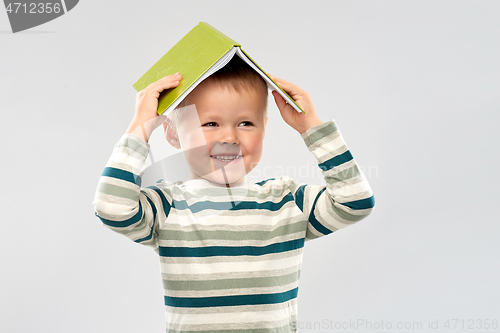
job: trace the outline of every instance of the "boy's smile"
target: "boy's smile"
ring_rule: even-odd
[[[253,169],[260,160],[265,132],[266,116],[266,99],[256,89],[240,87],[238,92],[230,86],[225,86],[205,81],[188,95],[188,106],[181,110],[182,114],[177,126],[177,136],[173,139],[178,141],[179,147],[183,149],[185,157],[190,167],[192,178],[203,178],[218,184],[234,186],[243,182],[245,175]],[[172,140],[172,134],[166,133],[170,143],[175,146]]]

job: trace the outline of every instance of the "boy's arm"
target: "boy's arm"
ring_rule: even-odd
[[[112,154],[100,178],[94,201],[95,214],[106,226],[138,243],[150,246],[157,249],[158,214],[162,207],[157,193],[149,189],[141,189],[141,178],[145,169],[145,161],[149,151],[149,145],[141,138],[132,134],[125,134],[115,146]]]
[[[126,133],[115,146],[112,154],[100,179],[95,196],[94,205],[96,214],[106,226],[118,232],[139,243],[157,248],[157,232],[159,219],[166,218],[170,209],[171,199],[166,192],[157,188],[151,189],[141,189],[141,178],[145,169],[145,161],[149,152],[149,146],[147,142],[151,133],[166,117],[161,117],[156,113],[159,94],[164,90],[177,86],[181,77],[178,73],[163,78],[144,89],[137,94],[135,115]]]
[[[317,186],[305,185],[298,187],[295,193],[296,201],[300,199],[304,212],[308,218],[308,227],[306,238],[311,239],[325,235],[354,223],[366,217],[372,212],[374,205],[374,196],[367,180],[355,161],[334,121],[333,120],[308,129],[302,136],[309,150],[313,153],[324,176],[326,186]]]
[[[305,114],[296,112],[279,94],[273,92],[278,107],[285,122],[300,133],[308,148],[316,157],[325,178],[326,186],[316,186],[304,185],[293,188],[295,200],[297,204],[307,217],[309,222],[306,238],[310,239],[322,236],[359,221],[370,214],[374,206],[374,197],[368,182],[353,158],[334,121],[323,123],[317,117],[311,100],[307,92],[286,81],[272,77],[305,111]]]

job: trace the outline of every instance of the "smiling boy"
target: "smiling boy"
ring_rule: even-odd
[[[186,99],[181,106],[194,104],[195,108],[185,108],[176,110],[179,114],[174,116],[175,120],[169,120],[163,124],[168,142],[176,148],[182,149],[191,171],[192,179],[204,178],[212,182],[232,186],[241,184],[244,180],[245,175],[257,165],[262,155],[263,142],[267,120],[266,112],[267,104],[267,87],[264,82],[257,81],[257,89],[247,88],[237,86],[230,88],[212,78],[200,84]],[[234,61],[226,66],[234,66]],[[176,125],[171,124],[176,121]]]
[[[156,114],[157,98],[163,90],[176,87],[182,78],[180,74],[168,76],[150,85],[137,95],[136,112],[128,131],[117,144],[100,180],[94,203],[96,214],[105,225],[138,243],[153,247],[159,254],[164,291],[167,332],[296,332],[298,286],[304,241],[320,237],[361,220],[372,211],[374,204],[372,192],[333,121],[322,123],[317,117],[308,93],[289,82],[274,78],[306,113],[298,113],[275,92],[272,92],[283,119],[303,137],[306,146],[317,159],[325,177],[326,185],[318,186],[297,183],[287,177],[271,178],[258,183],[247,183],[244,176],[257,165],[261,157],[266,123],[267,86],[257,73],[236,58],[194,89],[164,125],[165,135],[171,146],[182,149],[191,170],[191,180],[174,183],[162,182],[141,190],[140,183],[149,149],[148,139],[151,131],[166,119]]]

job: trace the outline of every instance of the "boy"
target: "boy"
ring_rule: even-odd
[[[322,123],[317,117],[309,95],[300,88],[284,80],[273,78],[307,113],[298,113],[274,91],[273,95],[284,121],[301,135],[310,151],[314,154],[325,176],[326,186],[298,184],[288,177],[272,178],[255,184],[245,183],[245,175],[253,169],[260,160],[266,123],[267,86],[260,76],[236,57],[229,64],[204,81],[190,93],[164,125],[165,135],[171,145],[183,151],[191,171],[192,180],[174,183],[161,182],[145,189],[140,188],[149,146],[147,142],[151,131],[166,119],[156,114],[157,99],[161,91],[178,86],[181,74],[170,75],[150,85],[137,95],[136,112],[127,132],[117,144],[100,180],[94,203],[96,214],[105,225],[139,243],[153,247],[159,253],[166,310],[167,332],[296,332],[298,285],[304,241],[322,236],[360,220],[370,213],[374,205],[371,189],[352,157],[333,121]]]

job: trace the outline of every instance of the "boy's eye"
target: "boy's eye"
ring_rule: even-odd
[[[253,124],[249,121],[244,121],[239,124],[241,126],[252,126]]]
[[[216,122],[209,122],[207,123],[206,123],[203,125],[202,126],[210,127],[214,127],[218,125],[217,124]]]

